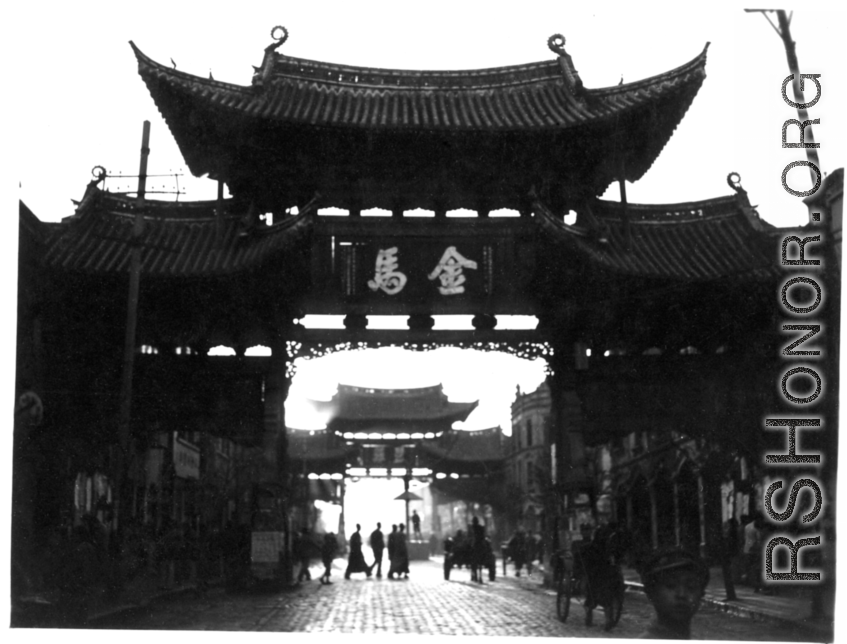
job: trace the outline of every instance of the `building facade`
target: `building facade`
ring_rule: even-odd
[[[548,531],[546,516],[550,509],[552,448],[550,420],[551,412],[551,402],[549,388],[545,381],[534,392],[522,393],[519,388],[511,408],[511,435],[504,438],[508,490],[514,492],[510,506],[514,511],[509,521],[512,531],[519,526],[532,533],[542,534]]]

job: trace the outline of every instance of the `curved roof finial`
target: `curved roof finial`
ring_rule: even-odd
[[[741,178],[739,173],[735,172],[732,172],[727,175],[727,184],[737,193],[746,193],[746,192],[741,185]]]
[[[564,47],[566,41],[564,36],[560,34],[556,33],[548,38],[548,45],[549,49],[558,55],[562,56],[566,55]]]
[[[262,66],[258,68],[254,67],[255,73],[252,80],[253,86],[260,90],[270,79],[273,72],[274,62],[274,54],[279,47],[287,41],[289,34],[288,30],[284,26],[278,25],[273,27],[270,34],[274,41],[265,47]]]
[[[559,56],[559,61],[562,72],[565,79],[572,92],[580,98],[584,98],[585,94],[583,83],[573,63],[572,57],[567,53],[564,47],[566,41],[564,35],[556,33],[548,38],[548,48]]]
[[[277,24],[271,31],[271,36],[275,41],[266,47],[265,51],[274,51],[287,41],[289,33],[286,27]]]

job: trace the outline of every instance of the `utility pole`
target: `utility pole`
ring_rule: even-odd
[[[792,84],[794,96],[794,102],[798,104],[798,117],[801,124],[805,123],[809,121],[807,111],[803,106],[806,102],[800,88],[801,79],[795,45],[790,33],[790,26],[791,16],[787,16],[785,10],[759,9],[744,9],[749,13],[761,13],[768,21],[782,40],[785,48],[789,70],[793,76]],[[819,145],[815,143],[811,122],[804,127],[801,125],[801,136],[805,133],[803,140],[807,145],[805,149],[808,161],[813,164],[816,168],[821,169],[817,151]],[[811,179],[813,187],[820,178],[816,173],[814,169],[810,168]],[[778,27],[773,23],[767,13],[777,13]]]
[[[130,428],[137,320],[140,278],[141,252],[140,238],[143,232],[144,222],[144,210],[149,149],[150,121],[143,121],[143,129],[135,215],[130,244],[129,294],[128,299],[119,413],[119,442],[116,490],[115,516],[127,509],[119,507],[130,497],[126,490],[132,445]]]

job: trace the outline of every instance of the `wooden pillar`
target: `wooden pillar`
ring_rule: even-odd
[[[141,258],[141,247],[140,240],[144,227],[143,217],[146,191],[147,163],[149,153],[150,121],[143,121],[143,128],[135,216],[131,236],[130,263],[126,321],[122,370],[118,427],[118,457],[114,472],[115,494],[113,501],[115,521],[119,521],[122,516],[122,504],[128,501],[127,482],[131,460],[134,454],[130,431],[138,305],[140,286]]]
[[[698,495],[699,526],[700,538],[700,556],[705,558],[706,546],[705,508],[705,495],[704,484],[702,474],[698,473],[697,477]]]
[[[408,496],[411,476],[411,469],[408,467],[406,473],[403,478],[404,484],[404,493],[406,494],[405,503],[405,522],[406,538],[409,539],[410,529],[410,525],[409,500]]]
[[[291,381],[288,371],[288,358],[286,348],[286,333],[289,324],[288,320],[282,320],[283,325],[272,345],[272,354],[265,382],[264,421],[262,447],[262,458],[257,480],[250,482],[261,486],[266,490],[282,490],[281,494],[276,493],[273,500],[274,508],[272,530],[282,532],[284,544],[280,562],[281,582],[289,585],[293,580],[293,563],[291,555],[291,539],[288,517],[288,509],[284,504],[290,482],[290,473],[287,469],[287,440],[284,407]]]
[[[338,528],[339,534],[346,544],[346,535],[345,512],[346,479],[345,477],[341,482],[341,512],[339,518],[339,524]]]
[[[658,539],[658,516],[657,501],[655,487],[655,482],[651,481],[648,488],[650,504],[651,526],[651,540],[653,549],[657,549],[659,544]]]
[[[674,515],[674,521],[675,543],[676,547],[681,545],[681,538],[680,534],[681,530],[680,526],[679,503],[679,491],[678,480],[673,480],[673,493]]]
[[[631,233],[628,209],[628,205],[626,192],[625,179],[626,173],[624,160],[622,156],[619,163],[619,182],[620,198],[622,206],[622,216],[624,227],[625,249],[628,251],[631,245]]]

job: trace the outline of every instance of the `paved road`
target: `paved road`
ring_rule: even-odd
[[[481,586],[470,582],[468,570],[454,571],[452,581],[444,581],[437,562],[413,562],[409,580],[366,579],[362,574],[343,580],[343,562],[338,560],[331,585],[323,586],[316,581],[306,582],[294,590],[262,594],[227,594],[220,590],[212,591],[201,597],[186,597],[157,604],[140,615],[127,616],[102,626],[112,628],[175,630],[377,633],[417,633],[433,635],[465,635],[599,637],[631,638],[640,636],[652,618],[652,608],[641,593],[627,593],[622,620],[610,635],[603,632],[603,611],[595,611],[595,627],[585,627],[582,608],[573,609],[565,625],[555,618],[555,595],[524,579],[504,578]],[[704,607],[695,619],[693,636],[698,639],[778,641],[804,641],[804,635],[789,632],[780,626],[727,615]],[[321,569],[314,567],[313,577],[318,578]]]

